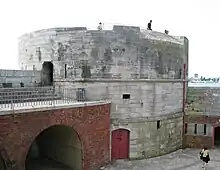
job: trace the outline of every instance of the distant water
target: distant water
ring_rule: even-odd
[[[188,87],[220,87],[220,83],[188,83]]]

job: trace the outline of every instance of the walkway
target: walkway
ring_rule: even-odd
[[[159,157],[149,159],[141,160],[135,160],[131,161],[123,160],[119,160],[103,168],[105,170],[201,170],[201,162],[198,156],[199,150],[191,149],[186,149],[184,150],[180,150],[170,154]],[[207,170],[219,170],[220,168],[220,150],[210,150],[210,154],[211,160],[208,166]]]

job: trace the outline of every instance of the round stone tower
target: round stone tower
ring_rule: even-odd
[[[28,34],[23,35],[20,39],[19,44],[19,63],[21,67],[28,69],[33,69],[42,70],[42,83],[46,85],[53,84],[57,87],[79,88],[84,89],[85,95],[85,100],[100,100],[108,99],[112,101],[111,108],[111,153],[112,159],[128,158],[141,158],[155,156],[167,153],[178,149],[182,147],[183,123],[183,111],[185,91],[186,88],[184,79],[187,75],[188,61],[188,40],[184,37],[176,37],[154,31],[142,30],[138,27],[122,26],[114,26],[112,30],[88,30],[84,27],[70,28],[56,28],[38,31]]]

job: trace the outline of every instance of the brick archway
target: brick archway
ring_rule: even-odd
[[[0,116],[0,121],[5,123],[0,132],[1,140],[5,143],[4,148],[7,152],[9,160],[5,160],[8,165],[15,167],[19,170],[23,170],[25,167],[25,162],[29,149],[31,145],[34,141],[37,136],[46,129],[52,126],[57,125],[62,125],[70,127],[74,129],[77,133],[81,139],[83,160],[83,170],[87,170],[94,169],[105,163],[109,161],[109,142],[110,134],[109,123],[110,119],[109,118],[110,110],[109,104],[100,104],[100,105],[70,108],[45,110],[41,111],[33,111],[21,113],[13,115],[6,115]],[[100,151],[100,146],[102,148]]]
[[[47,117],[44,121],[46,122],[42,122],[41,121],[42,126],[38,126],[40,122],[38,121],[33,122],[32,126],[27,130],[31,134],[24,142],[25,147],[24,148],[21,160],[22,164],[19,168],[21,168],[25,167],[25,162],[30,148],[32,144],[39,135],[51,127],[56,126],[65,126],[71,128],[76,132],[79,137],[81,143],[82,149],[83,160],[85,160],[84,149],[83,151],[85,142],[82,137],[82,131],[79,125],[70,121],[66,122],[63,122],[62,119],[57,119],[57,117],[59,114],[61,118],[67,112],[59,112],[58,109],[56,113],[56,111],[54,112],[52,111],[51,113],[53,113],[48,120],[48,118]],[[84,167],[84,162],[81,163],[83,164],[82,166]],[[49,110],[48,114],[50,114],[50,112]],[[50,120],[49,122],[47,121]],[[57,116],[56,114],[57,112]],[[25,129],[27,129],[26,127]]]
[[[25,169],[27,170],[36,168],[36,163],[37,161],[39,168],[43,167],[46,161],[49,167],[50,165],[54,166],[52,162],[58,162],[63,165],[62,166],[66,167],[70,167],[71,169],[75,169],[82,170],[83,168],[83,156],[82,145],[80,137],[76,131],[71,127],[67,125],[64,125],[60,124],[58,125],[53,125],[49,127],[44,130],[39,134],[37,136],[30,146],[25,162]]]
[[[82,151],[82,161],[83,159],[82,165],[83,169],[85,167],[85,163],[84,161],[86,160],[84,152],[84,146],[85,142],[81,136],[82,136],[81,132],[83,132],[79,126],[77,125],[72,124],[72,122],[62,122],[62,120],[60,119],[56,119],[56,116],[54,114],[54,119],[52,115],[50,119],[51,120],[49,124],[48,122],[43,123],[43,126],[34,125],[29,129],[27,131],[29,130],[31,135],[32,136],[27,136],[30,138],[26,138],[26,140],[22,142],[24,142],[25,148],[24,146],[21,152],[22,152],[22,157],[21,155],[19,162],[20,160],[21,164],[19,164],[18,170],[19,169],[24,169],[27,155],[28,155],[29,150],[32,144],[39,135],[44,131],[49,128],[53,126],[67,126],[71,128],[75,131],[76,131],[81,143]],[[65,114],[65,112],[61,112],[63,113],[59,113],[59,115]],[[41,123],[37,121],[35,122],[36,124],[39,123],[37,124]]]

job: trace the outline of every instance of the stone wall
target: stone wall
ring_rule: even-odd
[[[213,128],[220,126],[219,122],[220,116],[213,116],[189,114],[191,115],[185,115],[184,120],[185,123],[183,143],[185,147],[196,148],[201,148],[205,146],[209,148],[214,148],[213,138],[214,140],[213,132]],[[203,129],[206,128],[206,130]],[[206,127],[203,126],[205,125]]]
[[[197,114],[202,115],[200,114],[211,115],[220,115],[220,88],[216,87],[188,87],[187,102],[187,114]]]
[[[157,116],[166,115],[170,113],[182,112],[183,90],[183,81],[177,81],[141,80],[88,80],[80,82],[79,81],[69,82],[55,82],[55,86],[58,88],[69,88],[74,90],[77,88],[85,88],[85,96],[88,101],[107,99],[112,101],[111,110],[111,118],[114,119],[120,118],[120,119]],[[123,95],[129,95],[129,98],[123,98]]]
[[[110,105],[103,102],[103,104],[99,104],[92,106],[79,107],[75,106],[66,108],[58,109],[51,107],[51,110],[47,109],[46,111],[42,110],[42,111],[27,110],[23,113],[13,114],[14,113],[5,115],[1,112],[0,121],[0,150],[1,156],[7,164],[7,166],[9,169],[11,165],[15,166],[19,170],[25,169],[25,160],[30,147],[35,138],[42,132],[52,126],[57,125],[63,125],[72,128],[76,131],[79,136],[81,143],[83,146],[83,170],[91,170],[96,169],[105,164],[109,162],[110,158],[109,156],[110,122]],[[58,155],[58,156],[62,157],[62,154]]]
[[[129,157],[132,159],[148,158],[151,157],[163,155],[182,148],[182,137],[183,117],[181,113],[171,114],[164,116],[156,117],[152,117],[147,119],[143,118],[118,119],[112,120],[111,129],[114,130],[120,128],[130,129],[130,150]],[[157,123],[159,121],[160,126],[161,127],[157,128]]]
[[[170,81],[148,80],[105,80],[89,80],[81,82],[76,81],[72,82],[56,82],[56,87],[59,88],[67,87],[72,88],[84,88],[86,100],[94,100],[107,99],[112,101],[111,106],[111,129],[112,131],[118,128],[130,129],[130,158],[138,158],[158,156],[173,151],[182,147],[182,137],[183,121],[182,117],[183,85],[182,81]],[[161,121],[161,128],[157,130],[157,121]],[[123,95],[129,95],[129,98],[123,98]]]
[[[24,35],[20,38],[19,45],[19,57],[20,65],[25,65],[29,68],[33,68],[33,64],[39,71],[42,68],[43,61],[52,61],[54,65],[54,77],[56,81],[65,80],[70,80],[84,78],[89,78],[132,79],[154,79],[158,78],[173,79],[183,79],[183,65],[188,63],[188,44],[188,40],[184,37],[179,38],[164,34],[152,31],[142,30],[138,27],[120,26],[114,26],[113,30],[93,31],[95,30],[86,30],[86,28],[57,28],[39,31]]]
[[[184,143],[185,147],[200,148],[204,146],[206,146],[210,148],[214,148],[214,144],[213,142],[214,138],[213,133],[213,129],[217,126],[219,126],[220,112],[219,113],[220,107],[220,88],[216,87],[188,87],[187,99],[185,122],[186,127],[184,128],[187,128],[187,132],[185,135],[184,139]],[[195,131],[196,128],[196,133]],[[205,133],[203,132],[206,131]]]
[[[12,83],[12,86],[15,87],[20,87],[20,83],[23,82],[25,87],[30,86],[34,86],[36,84],[40,83],[41,79],[41,73],[40,71],[24,70],[2,70],[1,68],[0,73],[0,87],[3,87],[3,83]]]

